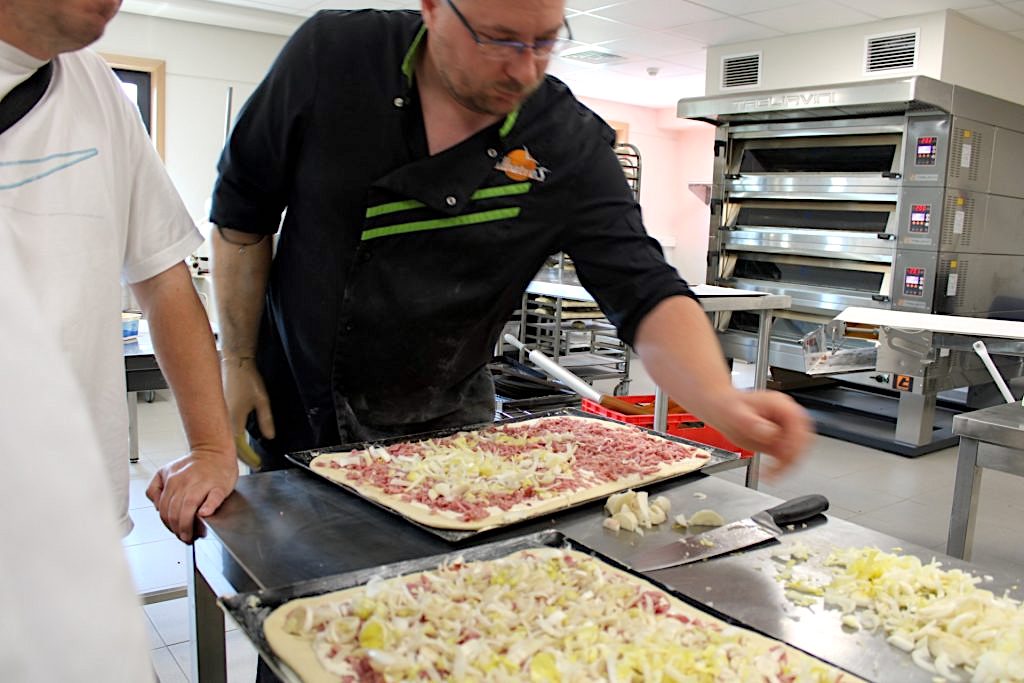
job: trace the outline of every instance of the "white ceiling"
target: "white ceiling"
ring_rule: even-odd
[[[618,0],[567,0],[567,15],[577,44],[566,53],[591,49],[610,51],[627,59],[622,62],[602,66],[580,63],[561,57],[553,61],[549,70],[567,82],[578,94],[648,106],[673,106],[679,98],[704,94],[705,47],[846,26],[902,16],[952,9],[977,22],[1024,40],[1024,0]],[[393,8],[420,8],[417,0],[178,0],[169,3],[152,0],[124,0],[125,11],[276,33],[289,34],[301,19],[321,9]],[[658,75],[648,75],[653,66]]]

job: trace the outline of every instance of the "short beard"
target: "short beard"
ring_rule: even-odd
[[[441,81],[449,95],[461,106],[475,113],[491,116],[505,116],[513,110],[496,110],[487,104],[488,98],[481,96],[466,96],[460,93],[446,71],[438,69]],[[511,93],[523,94],[520,102],[524,101],[540,86],[539,82],[532,87],[525,87],[514,84],[506,90]]]

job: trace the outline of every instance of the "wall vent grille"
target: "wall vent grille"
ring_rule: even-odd
[[[865,46],[865,70],[867,74],[900,70],[914,69],[916,65],[919,32],[915,30],[911,32],[894,33],[867,37]]]
[[[723,56],[722,60],[721,81],[721,89],[749,88],[761,86],[761,80],[762,52],[738,55]]]

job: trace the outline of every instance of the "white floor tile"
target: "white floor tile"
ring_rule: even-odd
[[[188,679],[168,648],[162,647],[151,652],[151,656],[154,669],[158,677],[159,683],[188,683]]]
[[[149,484],[150,478],[145,478],[140,476],[131,478],[129,482],[129,510],[152,508],[152,502],[146,497],[146,490]],[[131,464],[130,469],[136,466]]]
[[[189,607],[187,598],[165,601],[148,605],[144,608],[151,622],[162,640],[162,644],[171,645],[189,641],[190,635],[188,620],[188,611]],[[237,624],[230,618],[225,616],[225,632],[238,630]]]
[[[165,647],[166,643],[161,637],[153,622],[148,616],[144,620],[151,649],[156,649]]]
[[[1024,582],[1024,525],[1013,526],[1012,522],[1002,525],[979,519],[976,524],[970,559],[972,563],[987,570],[1003,572],[1012,577],[1018,577]],[[946,538],[943,538],[940,548],[944,552]]]
[[[129,462],[128,467],[128,474],[133,479],[145,479],[147,484],[158,468],[152,466],[148,459],[142,457],[140,452],[138,462]]]
[[[911,500],[903,500],[894,504],[856,517],[855,523],[862,525],[925,547],[932,547],[946,539],[948,532],[948,515],[940,515],[928,506]]]
[[[250,641],[241,631],[232,631],[225,634],[226,662],[229,683],[251,683],[255,681],[258,656]],[[187,642],[168,647],[170,652],[183,671],[191,672],[192,644]]]
[[[177,540],[175,536],[168,530],[161,520],[158,512],[147,499],[148,506],[130,510],[130,515],[134,523],[133,532],[123,539],[123,545],[129,546],[168,540]]]
[[[898,498],[904,499],[945,487],[952,488],[952,477],[950,473],[931,470],[916,470],[911,467],[901,463],[895,467],[878,466],[836,477],[833,481],[836,486],[856,491],[872,490],[889,494]]]
[[[187,598],[183,598],[146,605],[144,609],[162,639],[163,643],[169,646],[189,641],[190,635],[188,621],[188,603]]]
[[[188,546],[175,539],[124,547],[129,562],[137,591],[141,593],[161,589],[185,586],[187,582],[187,558]]]
[[[805,470],[781,478],[776,485],[779,489],[795,495],[799,495],[819,493],[826,496],[836,506],[858,513],[864,513],[880,509],[903,500],[905,497],[883,491],[855,486],[848,486],[841,483],[839,479],[820,476]]]

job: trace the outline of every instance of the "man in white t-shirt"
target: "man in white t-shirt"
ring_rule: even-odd
[[[0,355],[0,496],[5,512],[0,518],[0,605],[4,605],[0,629],[0,679],[8,683],[145,683],[153,678],[144,621],[119,538],[120,530],[94,426],[85,408],[88,401],[38,309],[33,288],[15,255],[15,242],[8,231],[0,229],[0,270],[4,278],[0,293],[0,320],[4,320],[3,351]]]
[[[202,240],[153,148],[136,109],[122,93],[117,79],[99,56],[80,49],[96,40],[119,8],[120,0],[0,0],[0,99],[49,61],[53,62],[52,79],[44,95],[26,115],[0,135],[0,228],[33,288],[38,311],[87,398],[85,404],[97,432],[124,533],[132,527],[128,514],[128,421],[120,323],[122,279],[130,285],[148,320],[158,361],[177,400],[191,452],[157,472],[147,491],[168,528],[186,543],[193,540],[195,517],[212,514],[234,488],[238,470],[219,377],[218,359],[206,314],[195,292],[184,260]],[[66,452],[63,459],[78,458],[77,452]],[[4,319],[3,325],[19,325],[18,320]],[[28,452],[4,457],[36,457]]]

